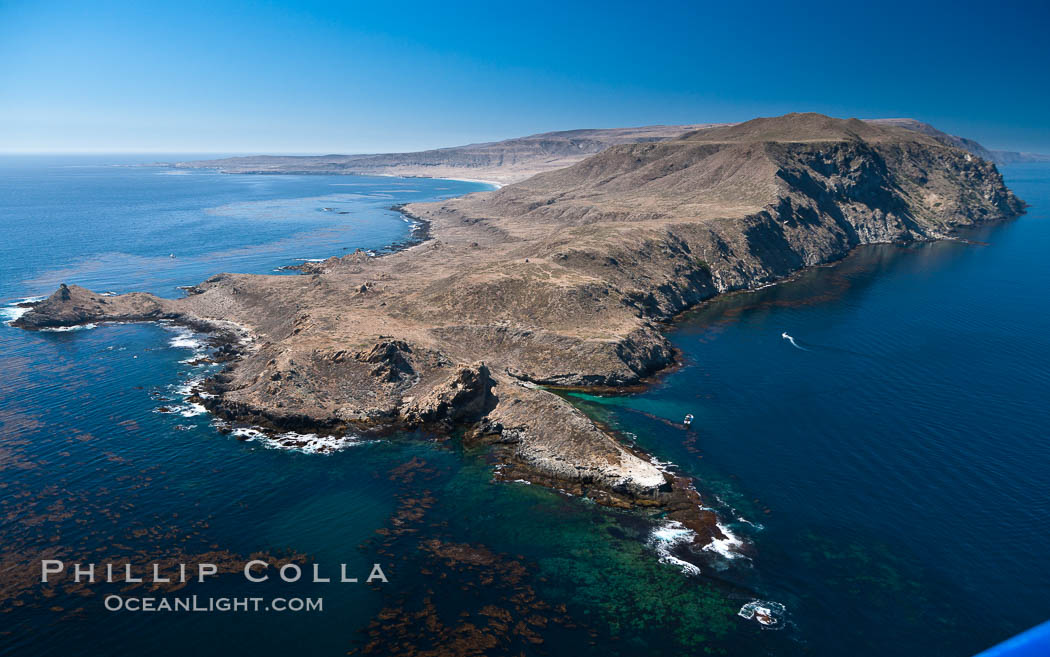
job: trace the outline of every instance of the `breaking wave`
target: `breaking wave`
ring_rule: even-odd
[[[737,550],[744,545],[744,541],[733,533],[724,525],[720,522],[715,524],[719,530],[727,537],[723,539],[712,539],[708,544],[703,547],[703,550],[714,552],[727,559],[736,559],[744,556]]]
[[[44,332],[66,332],[95,329],[98,325],[94,323],[86,323],[88,324],[83,324],[71,326],[51,327],[40,328],[39,331]]]
[[[230,433],[239,439],[258,443],[264,447],[271,449],[282,449],[296,451],[309,454],[327,454],[356,446],[377,442],[376,440],[367,440],[351,435],[336,436],[332,435],[322,436],[314,433],[300,434],[296,432],[270,433],[259,427],[241,427],[232,429]],[[229,428],[219,421],[215,423],[221,428]]]
[[[189,358],[179,361],[184,364],[192,363],[207,355],[208,350],[203,338],[200,334],[196,333],[190,329],[183,327],[165,323],[159,324],[167,330],[173,332],[174,336],[170,339],[168,343],[171,347],[191,350],[192,354]]]
[[[755,599],[743,605],[736,615],[748,620],[755,620],[763,629],[774,630],[783,629],[785,622],[786,608],[783,604],[771,601],[766,601]]]
[[[677,521],[667,521],[654,528],[650,535],[648,543],[656,552],[661,563],[669,563],[677,566],[685,573],[691,575],[701,574],[700,568],[693,564],[674,556],[673,549],[680,545],[691,543],[697,537],[695,533]]]
[[[18,304],[31,303],[42,301],[47,297],[39,296],[23,298],[10,303],[6,306],[0,308],[0,320],[9,325],[30,310],[30,308],[21,306]]]

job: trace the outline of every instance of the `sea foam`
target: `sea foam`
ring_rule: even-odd
[[[192,354],[189,358],[179,361],[184,364],[194,362],[207,354],[207,348],[202,337],[198,334],[189,329],[175,325],[162,323],[161,326],[175,334],[168,343],[171,347],[191,350]]]
[[[43,300],[47,297],[39,296],[34,297],[28,297],[17,300],[4,307],[0,308],[0,320],[9,325],[29,311],[29,307],[22,307],[18,304],[29,303],[35,303]]]
[[[786,612],[786,608],[783,604],[771,601],[760,600],[756,599],[744,604],[738,612],[738,616],[748,620],[754,620],[762,626],[762,629],[782,629],[784,626],[784,620]]]
[[[313,433],[301,434],[296,432],[270,433],[260,427],[243,427],[232,429],[231,434],[240,439],[248,441],[256,442],[268,449],[282,449],[296,451],[309,454],[328,454],[348,448],[378,441],[372,440],[365,440],[356,436],[348,435],[339,436],[331,435],[322,436]]]
[[[94,323],[86,323],[88,324],[83,324],[71,326],[51,327],[40,328],[39,331],[44,332],[66,332],[86,330],[97,328],[98,325]]]
[[[714,552],[722,556],[727,559],[734,559],[745,556],[736,551],[744,545],[744,541],[735,535],[722,523],[719,522],[715,524],[721,532],[727,537],[723,539],[712,539],[708,544],[703,547],[704,550]]]
[[[677,521],[667,521],[654,528],[650,535],[648,543],[658,554],[660,562],[676,565],[685,573],[691,575],[701,574],[700,568],[673,555],[672,551],[678,545],[691,543],[696,537],[695,533]]]

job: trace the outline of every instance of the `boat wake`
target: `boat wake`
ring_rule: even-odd
[[[870,359],[876,359],[881,357],[874,354],[866,353],[846,348],[828,345],[819,344],[815,344],[811,342],[802,342],[801,344],[792,336],[784,331],[781,336],[784,340],[788,341],[791,345],[800,350],[810,352],[826,352]]]
[[[790,342],[790,344],[800,350],[807,351],[809,350],[799,345],[794,338],[784,331],[782,334],[782,338]]]

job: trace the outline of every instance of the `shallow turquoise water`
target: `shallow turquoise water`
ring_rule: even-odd
[[[0,653],[24,655],[132,653],[177,654],[394,652],[405,647],[482,646],[486,654],[685,654],[707,649],[731,655],[968,654],[1046,617],[1049,564],[1041,549],[1048,534],[1046,437],[1050,311],[1040,294],[1049,277],[1041,255],[1049,244],[1050,168],[1009,168],[1010,184],[1035,207],[1026,218],[988,232],[985,246],[951,244],[867,249],[838,267],[818,270],[793,283],[716,302],[681,322],[671,333],[687,364],[644,395],[578,402],[623,429],[658,456],[700,477],[702,491],[720,496],[730,529],[751,542],[748,559],[712,560],[703,579],[688,578],[650,549],[652,523],[535,486],[493,483],[484,451],[462,452],[456,440],[417,435],[393,436],[323,455],[284,450],[224,434],[182,401],[178,387],[209,370],[190,365],[195,337],[158,325],[112,325],[72,332],[29,333],[0,325],[0,571]],[[0,164],[0,301],[47,293],[62,281],[118,292],[142,288],[168,296],[219,271],[269,272],[278,267],[359,247],[377,250],[407,237],[408,227],[390,205],[483,189],[481,185],[448,181],[316,176],[234,176],[153,168],[114,168],[81,158],[62,162],[7,160]],[[180,594],[324,596],[323,613],[151,614],[103,611],[101,597],[112,588],[47,591],[31,580],[42,557],[85,561],[240,560],[257,552],[300,553],[329,570],[344,562],[361,578],[379,561],[391,580],[385,585],[245,583],[234,575],[181,590]],[[766,633],[734,614],[754,597],[785,603],[790,627]],[[689,411],[697,416],[695,433],[671,425]],[[805,352],[780,339],[782,330],[794,336]],[[381,635],[366,632],[378,616]]]

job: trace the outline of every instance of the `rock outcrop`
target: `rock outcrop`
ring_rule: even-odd
[[[86,324],[97,321],[150,321],[167,317],[170,301],[143,293],[134,293],[117,296],[105,296],[75,285],[63,284],[46,299],[34,305],[32,311],[19,318],[15,325],[29,330]]]
[[[674,354],[660,323],[716,294],[768,284],[807,266],[835,261],[862,244],[945,238],[958,230],[1016,216],[1024,209],[991,163],[918,131],[805,113],[698,131],[673,140],[615,145],[571,167],[542,174],[498,191],[405,208],[429,223],[431,240],[404,251],[376,259],[358,253],[314,264],[300,276],[219,275],[199,285],[185,299],[167,300],[141,294],[103,297],[73,286],[64,287],[17,321],[27,329],[95,321],[169,318],[185,322],[232,321],[252,331],[256,346],[212,382],[210,407],[217,413],[279,428],[367,430],[394,427],[465,428],[469,437],[497,444],[510,469],[528,473],[534,480],[588,492],[611,503],[632,501],[694,507],[688,485],[662,472],[540,384],[616,387],[637,384],[673,363]]]

